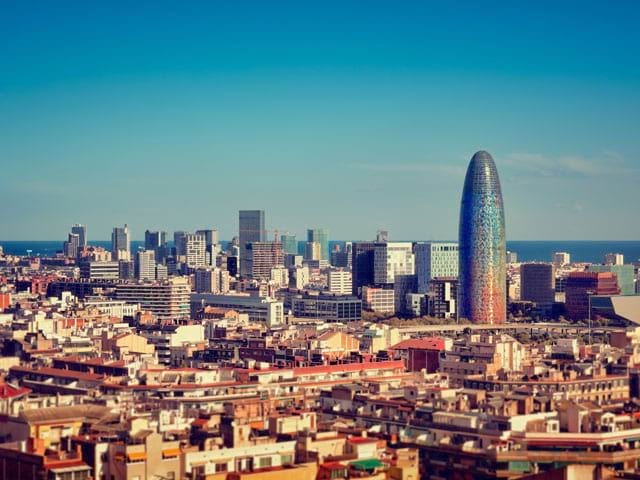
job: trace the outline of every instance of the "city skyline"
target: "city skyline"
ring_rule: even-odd
[[[409,3],[403,10],[383,5],[329,4],[319,12],[303,6],[269,7],[257,4],[243,12],[230,5],[158,9],[141,4],[129,8],[123,23],[117,9],[72,3],[33,9],[21,3],[5,7],[0,24],[0,46],[5,74],[0,82],[0,141],[3,159],[0,180],[0,202],[14,208],[0,210],[1,240],[49,240],[66,238],[68,226],[78,221],[90,225],[89,238],[108,239],[112,225],[131,224],[138,239],[147,228],[174,231],[209,223],[223,232],[235,232],[235,211],[223,207],[227,198],[238,198],[237,208],[259,208],[270,212],[269,227],[302,235],[312,225],[327,226],[335,239],[369,239],[371,227],[390,230],[394,239],[455,239],[459,188],[469,154],[482,148],[491,151],[501,172],[511,239],[637,239],[640,235],[635,204],[639,172],[637,128],[639,62],[635,3],[619,4],[617,9],[557,5],[551,14],[544,5],[530,5],[526,17],[508,4],[493,10],[470,4],[460,8]],[[345,205],[357,204],[357,217],[335,214]],[[545,18],[545,36],[540,38],[538,18]],[[313,191],[315,201],[296,201]]]

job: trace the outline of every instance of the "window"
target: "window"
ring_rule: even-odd
[[[261,459],[260,457],[258,464],[260,468],[271,467],[272,465],[272,461],[271,457],[262,457]]]
[[[226,472],[228,467],[226,463],[216,463],[215,466],[215,472]]]
[[[289,465],[294,463],[293,460],[293,455],[282,455],[281,457],[281,461],[282,465]]]

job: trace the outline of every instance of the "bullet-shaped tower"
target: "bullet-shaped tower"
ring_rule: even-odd
[[[466,318],[475,323],[503,323],[506,319],[506,240],[503,201],[498,173],[493,159],[487,151],[479,151],[473,155],[467,170],[462,196],[459,229],[459,318]]]

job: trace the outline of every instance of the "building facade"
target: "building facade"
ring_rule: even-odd
[[[479,151],[472,157],[466,174],[460,211],[459,246],[460,291],[459,316],[470,320],[475,323],[503,323],[506,319],[506,239],[503,200],[498,172],[492,157],[488,152]]]

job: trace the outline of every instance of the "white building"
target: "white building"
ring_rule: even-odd
[[[374,250],[374,282],[377,284],[393,284],[395,279],[395,275],[414,275],[414,256],[411,242],[390,242],[388,243],[376,243]]]
[[[333,269],[328,272],[327,282],[329,291],[335,294],[351,295],[352,291],[352,274],[350,271],[339,269]]]
[[[193,268],[203,267],[207,265],[206,239],[205,235],[180,232],[178,236],[174,235],[176,239],[176,252],[179,258],[181,256],[188,267]]]
[[[420,243],[415,246],[415,257],[418,293],[426,293],[429,288],[429,283],[433,278],[440,277],[457,277],[459,269],[458,264],[458,243],[428,242],[426,243]]]
[[[274,284],[280,288],[288,288],[289,284],[289,271],[287,267],[281,266],[276,266],[271,269],[270,279]]]
[[[609,253],[604,256],[604,264],[607,265],[623,265],[624,263],[624,255],[620,253]]]
[[[292,269],[294,274],[293,276],[292,287],[300,290],[304,288],[305,286],[309,284],[310,280],[310,272],[308,266],[298,266]]]
[[[194,287],[196,292],[201,293],[208,293],[223,294],[229,292],[229,275],[228,271],[217,268],[200,268],[195,271],[194,278]]]
[[[363,308],[374,312],[393,313],[395,312],[395,294],[393,289],[387,289],[365,286],[362,289],[362,296]]]
[[[555,252],[553,255],[553,263],[556,267],[560,267],[571,264],[570,258],[570,254],[567,252]]]
[[[156,273],[155,250],[145,250],[137,253],[135,260],[135,270],[136,278],[140,280],[156,280]]]

